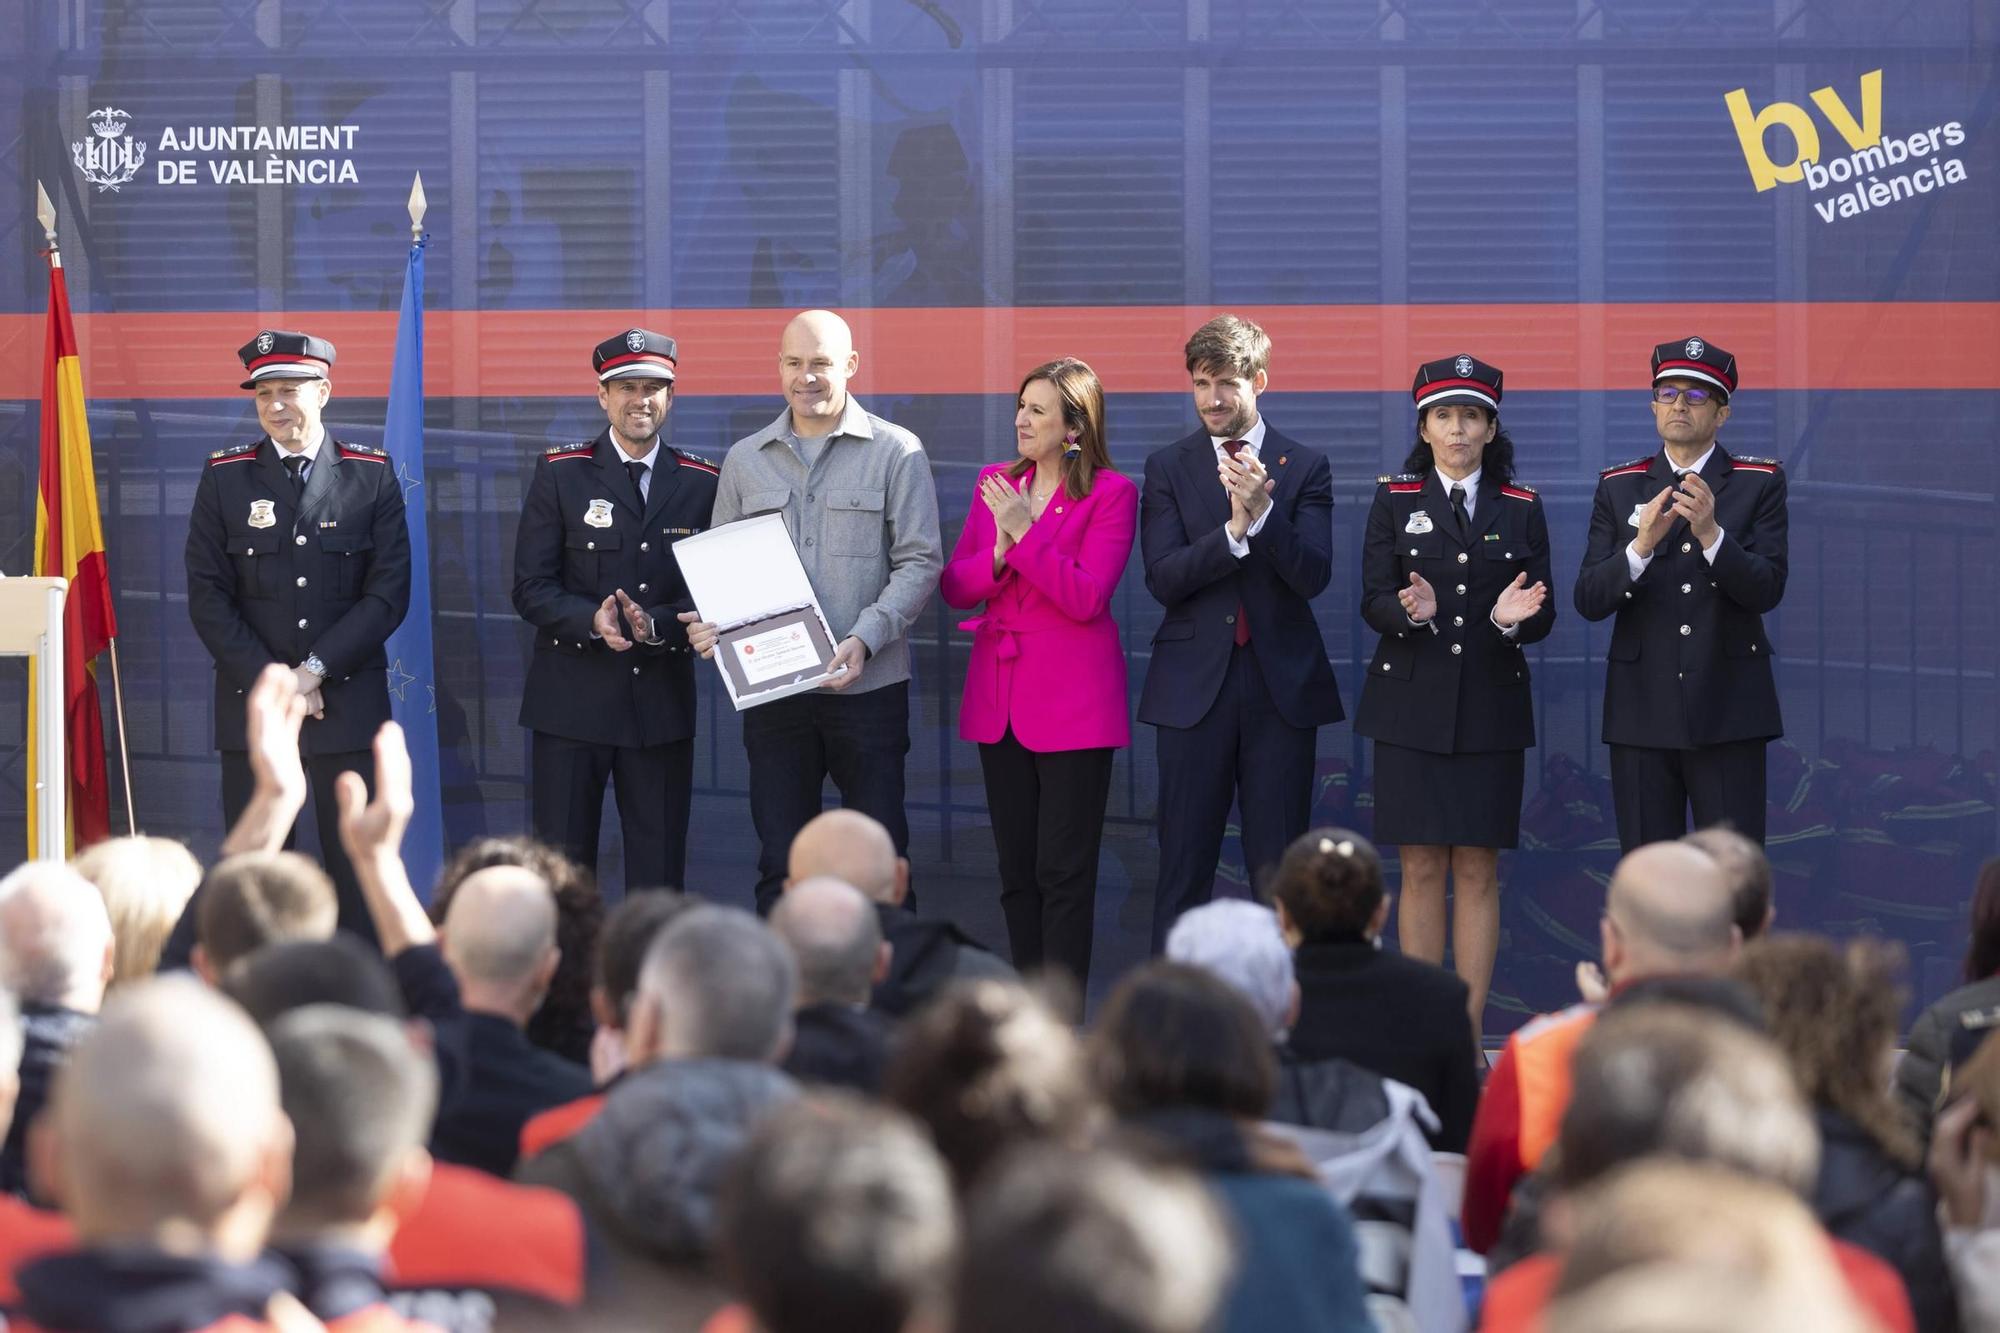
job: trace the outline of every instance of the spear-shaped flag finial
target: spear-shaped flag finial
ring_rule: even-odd
[[[53,204],[42,183],[38,180],[36,186],[36,194],[37,200],[36,215],[43,229],[49,245],[53,249],[57,244],[56,216]]]
[[[408,200],[408,209],[412,225],[412,241],[420,240],[422,236],[422,222],[427,209],[427,201],[420,173],[416,173],[413,178],[413,184]]]

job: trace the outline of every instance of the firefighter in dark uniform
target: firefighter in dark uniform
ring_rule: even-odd
[[[536,632],[519,721],[532,732],[531,817],[535,834],[584,865],[596,865],[602,802],[607,782],[614,784],[623,839],[627,889],[683,885],[692,789],[695,721],[694,659],[674,617],[693,608],[672,551],[673,542],[709,527],[719,471],[714,464],[667,444],[660,436],[672,403],[677,359],[674,339],[635,328],[598,344],[591,356],[609,426],[593,440],[551,448],[537,459],[517,530],[513,602]]]
[[[1766,829],[1765,746],[1783,731],[1763,615],[1780,605],[1787,577],[1787,483],[1777,461],[1732,455],[1715,440],[1739,381],[1735,357],[1699,336],[1659,345],[1652,354],[1654,419],[1663,450],[1602,471],[1593,503],[1588,542],[1574,594],[1576,610],[1591,622],[1615,616],[1606,678],[1603,737],[1608,744],[1618,835],[1624,849],[1681,836],[1691,811],[1696,828],[1724,821],[1761,843]]]
[[[1517,846],[1525,751],[1536,740],[1525,647],[1547,637],[1555,621],[1546,520],[1540,497],[1513,479],[1514,445],[1499,423],[1503,372],[1467,355],[1421,365],[1414,378],[1417,436],[1401,475],[1381,477],[1364,533],[1362,616],[1382,636],[1367,674],[1354,727],[1375,740],[1375,840],[1399,845],[1402,874],[1398,935],[1402,952],[1438,964],[1445,958],[1447,876],[1453,885],[1453,962],[1466,984],[1475,1033],[1479,1028],[1499,937],[1498,849]]]
[[[313,795],[322,859],[338,890],[340,927],[372,941],[375,931],[338,833],[334,780],[342,771],[357,771],[372,787],[374,734],[390,716],[384,644],[408,611],[411,557],[403,491],[394,465],[382,449],[334,440],[321,424],[335,351],[330,342],[302,333],[267,329],[239,350],[265,437],[211,454],[197,486],[185,551],[189,615],[215,662],[214,733],[221,756],[225,824],[234,824],[254,789],[246,739],[246,693],[262,670],[273,662],[291,666],[309,709],[299,741]]]

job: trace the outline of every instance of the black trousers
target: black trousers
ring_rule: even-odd
[[[1628,851],[1648,843],[1678,839],[1688,830],[1690,808],[1695,829],[1726,821],[1738,832],[1762,844],[1766,831],[1766,740],[1759,738],[1682,750],[1618,745],[1609,745],[1613,798],[1621,849]]]
[[[1114,753],[1109,747],[1043,752],[1027,750],[1009,730],[999,742],[979,746],[1001,883],[1001,899],[1014,967],[1024,972],[1047,965],[1066,969],[1081,990],[1087,987],[1092,946],[1098,863]]]
[[[608,782],[614,789],[624,849],[626,890],[684,886],[687,832],[690,817],[694,751],[693,738],[650,747],[624,747],[581,742],[534,731],[531,735],[531,821],[536,836],[594,871],[597,863],[603,800]]]
[[[359,774],[373,795],[375,776],[372,750],[303,755],[322,863],[336,889],[339,928],[373,945],[378,943],[378,936],[350,860],[340,840],[334,785],[338,775],[349,770]],[[225,829],[233,826],[254,793],[254,778],[245,751],[221,750],[222,800]],[[285,837],[284,848],[291,849],[296,845],[297,825]],[[430,885],[415,886],[419,893],[428,893]]]
[[[1292,726],[1278,712],[1255,659],[1255,642],[1235,648],[1214,704],[1191,728],[1156,727],[1159,781],[1158,824],[1160,863],[1152,926],[1154,952],[1162,952],[1168,932],[1179,915],[1210,900],[1232,797],[1240,808],[1242,848],[1253,888],[1278,862],[1290,841],[1307,831],[1311,807],[1317,728]]]
[[[909,745],[909,683],[904,681],[858,694],[812,691],[750,708],[743,713],[743,738],[749,765],[751,814],[760,842],[756,903],[759,914],[768,914],[782,892],[791,844],[799,829],[822,811],[824,781],[830,776],[840,793],[843,806],[871,816],[888,829],[899,856],[907,855],[909,834],[904,802],[904,768]],[[905,906],[916,905],[913,890]]]

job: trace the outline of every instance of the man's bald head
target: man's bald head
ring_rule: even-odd
[[[276,1067],[264,1038],[236,1005],[188,976],[170,976],[123,987],[57,1075],[48,1113],[35,1137],[37,1175],[74,1220],[85,1243],[128,1242],[156,1243],[170,1230],[184,1237],[191,1231],[224,1257],[248,1258],[261,1248],[272,1216],[288,1194],[292,1133],[281,1108]]]
[[[441,931],[445,957],[463,988],[494,987],[509,990],[545,986],[556,954],[557,909],[551,889],[542,877],[522,867],[502,865],[479,870],[462,881],[453,896]]]
[[[827,310],[807,310],[789,321],[781,338],[780,357],[781,385],[788,402],[795,431],[804,436],[822,436],[836,426],[848,406],[847,383],[857,370],[859,361],[850,328],[842,318]]]
[[[855,348],[851,327],[841,316],[829,310],[813,309],[799,313],[788,322],[781,339],[781,348],[796,343],[809,345],[826,351],[837,357]]]
[[[1638,848],[1624,856],[1613,872],[1605,910],[1604,944],[1607,973],[1614,985],[1643,976],[1714,972],[1726,966],[1741,941],[1733,920],[1733,900],[1727,880],[1712,856],[1684,842],[1661,842]]]
[[[788,884],[796,885],[814,877],[826,877],[844,881],[878,904],[899,905],[908,887],[892,837],[881,823],[857,810],[837,809],[821,813],[801,828],[791,844],[788,861]]]
[[[866,1004],[883,958],[883,941],[879,920],[873,904],[853,886],[828,876],[818,876],[790,886],[769,916],[770,927],[792,952],[800,972],[799,1004],[833,1003]]]
[[[90,882],[68,865],[53,861],[30,861],[0,879],[0,980],[20,1001],[94,1012],[99,1008],[110,973],[113,945],[112,927],[102,899]]]

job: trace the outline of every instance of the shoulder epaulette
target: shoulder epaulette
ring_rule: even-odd
[[[1377,477],[1378,484],[1402,483],[1415,481],[1420,482],[1423,478],[1423,474],[1405,473],[1403,474],[1385,474]]]
[[[1508,497],[1527,500],[1533,500],[1538,498],[1538,493],[1534,488],[1516,483],[1511,483],[1501,486],[1501,493]]]
[[[1782,465],[1779,460],[1752,456],[1732,456],[1732,463],[1735,468],[1752,470],[1772,474],[1780,470]]]
[[[228,447],[208,454],[208,465],[212,466],[254,458],[262,441],[255,441],[249,443]]]
[[[595,440],[589,440],[580,442],[554,446],[545,450],[544,457],[552,461],[567,458],[592,456]]]
[[[389,457],[386,450],[371,446],[340,441],[334,441],[341,459],[352,459],[382,463],[386,463]]]
[[[1654,455],[1649,454],[1638,458],[1603,469],[1600,474],[1601,479],[1630,472],[1647,470],[1650,466]]]
[[[675,447],[671,447],[681,466],[701,471],[719,477],[719,467],[714,463],[694,453]]]

